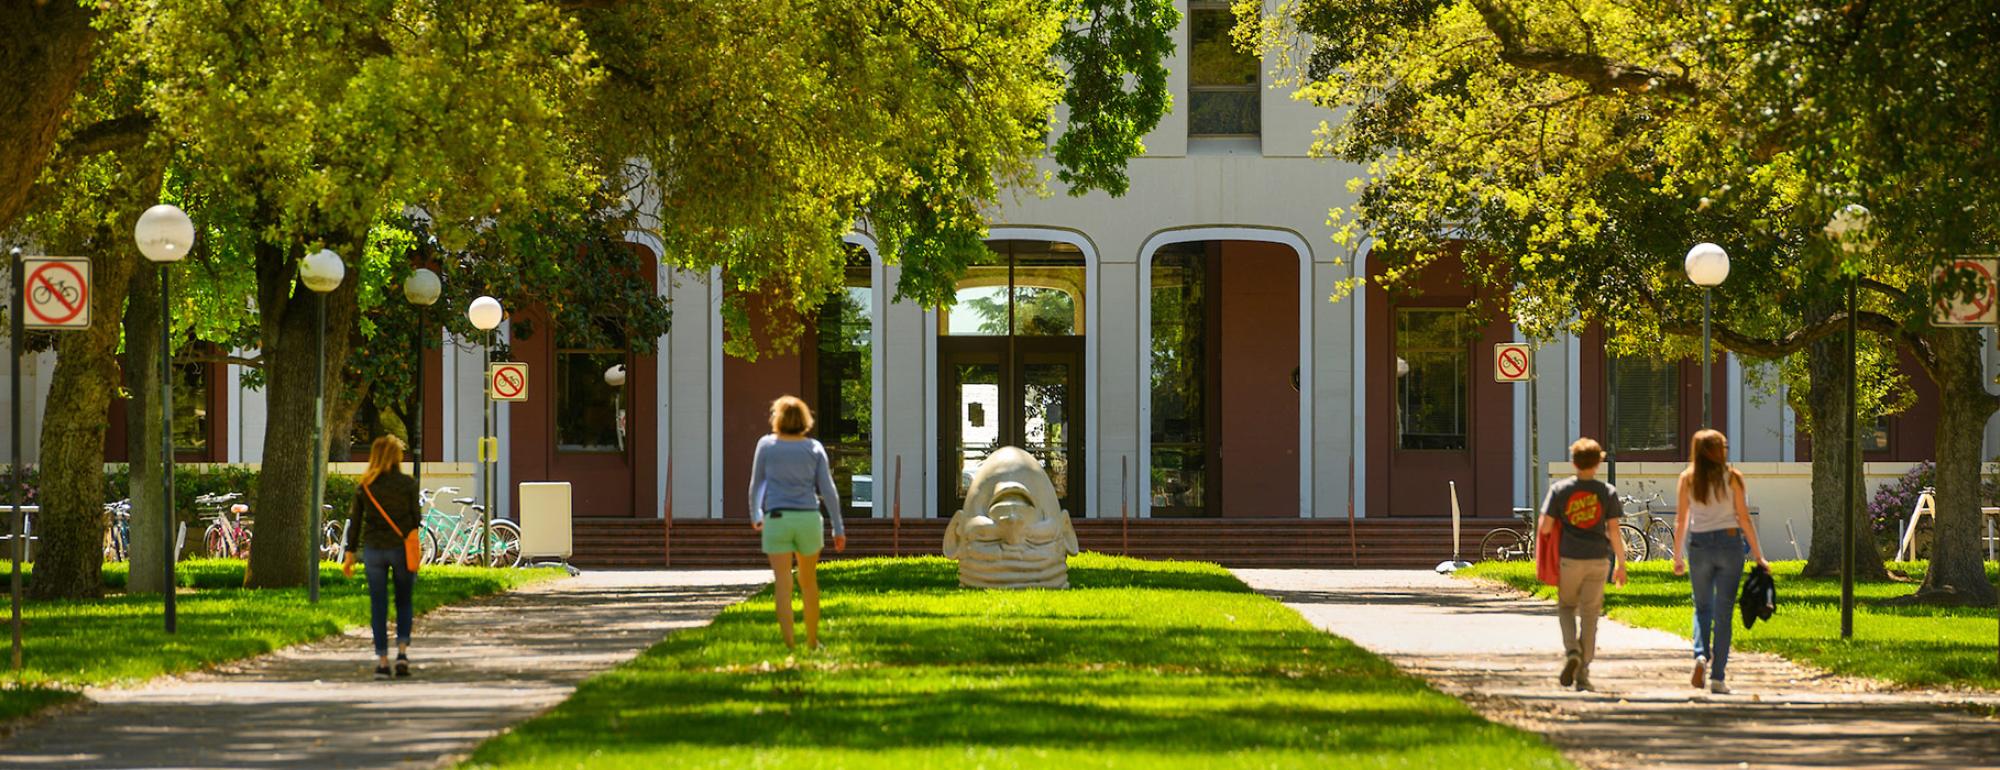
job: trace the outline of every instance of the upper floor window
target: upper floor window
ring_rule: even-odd
[[[1259,75],[1261,64],[1257,54],[1239,49],[1230,35],[1236,21],[1228,1],[1195,0],[1189,4],[1187,23],[1189,33],[1188,58],[1189,65],[1188,122],[1190,137],[1255,137],[1261,134]]]
[[[1612,368],[1612,451],[1616,453],[1651,452],[1675,453],[1680,449],[1682,429],[1680,408],[1681,364],[1677,361],[1645,357],[1611,356],[1609,360]]]

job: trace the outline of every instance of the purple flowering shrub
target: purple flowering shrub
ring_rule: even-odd
[[[1878,489],[1868,504],[1869,518],[1877,538],[1893,545],[1907,519],[1914,509],[1922,490],[1935,487],[1936,473],[1934,463],[1926,461],[1915,465],[1899,479]],[[1980,498],[1982,506],[2000,506],[2000,480],[1992,476],[1982,476]]]

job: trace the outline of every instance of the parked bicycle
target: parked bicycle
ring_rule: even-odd
[[[211,522],[204,533],[204,542],[211,557],[230,558],[248,558],[251,545],[251,520],[248,515],[248,506],[239,502],[243,494],[232,492],[198,496],[195,500],[199,516]]]
[[[1498,527],[1488,532],[1482,539],[1480,546],[1480,559],[1487,561],[1526,561],[1534,558],[1538,533],[1538,512],[1533,509],[1515,508],[1521,527]],[[1618,530],[1628,561],[1645,560],[1651,551],[1645,532],[1638,527],[1621,521]]]
[[[349,523],[347,519],[336,517],[334,505],[323,505],[321,557],[324,561],[341,561],[344,555],[347,530]]]
[[[1660,516],[1660,510],[1671,510],[1672,506],[1666,503],[1660,492],[1656,490],[1648,497],[1643,499],[1628,495],[1620,495],[1621,503],[1625,513],[1625,526],[1636,526],[1642,533],[1649,547],[1647,551],[1649,558],[1671,559],[1674,552],[1673,516]]]
[[[121,562],[129,559],[131,503],[128,499],[105,504],[104,508],[110,520],[106,531],[104,543],[104,560],[108,562]]]
[[[458,488],[446,486],[435,490],[423,490],[420,494],[420,507],[424,512],[424,522],[419,534],[425,563],[475,564],[480,562],[482,518],[486,510],[485,506],[476,504],[471,497],[451,498],[458,507],[457,514],[447,514],[434,505],[437,498],[460,493]],[[486,565],[512,567],[520,564],[520,529],[514,522],[504,519],[493,519],[486,543]]]

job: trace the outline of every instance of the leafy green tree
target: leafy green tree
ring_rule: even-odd
[[[52,152],[75,103],[77,89],[89,69],[101,34],[92,25],[95,4],[71,0],[8,0],[0,5],[0,115],[8,116],[8,141],[0,142],[0,232],[11,228],[30,207],[30,194]]]
[[[222,273],[255,276],[256,344],[269,394],[259,502],[259,548],[252,550],[249,584],[286,587],[304,582],[311,469],[317,297],[297,280],[298,259],[322,247],[332,248],[348,261],[348,278],[325,298],[327,327],[342,330],[357,325],[365,283],[372,294],[387,284],[385,248],[372,234],[386,217],[418,205],[451,234],[471,233],[496,214],[586,186],[593,175],[567,141],[564,109],[591,87],[596,76],[581,32],[554,5],[463,1],[336,4],[271,0],[223,5],[160,2],[132,5],[122,27],[152,79],[148,105],[185,148],[187,176],[177,190],[202,206],[188,206],[221,243],[243,247],[223,257]],[[351,338],[338,332],[327,339],[325,366],[337,373],[345,369]]]
[[[326,365],[336,373],[392,319],[397,303],[381,301],[407,271],[409,246],[392,238],[407,211],[422,210],[446,253],[471,253],[480,235],[546,214],[634,200],[668,248],[668,262],[694,271],[720,266],[742,287],[809,309],[838,286],[839,235],[863,222],[905,267],[905,295],[938,303],[969,256],[982,252],[983,213],[1009,187],[1039,191],[1048,174],[1035,165],[1047,153],[1070,192],[1125,189],[1124,164],[1167,107],[1163,60],[1179,17],[1167,0],[1009,0],[1005,2],[629,3],[314,3],[274,0],[224,5],[157,1],[57,8],[88,24],[58,52],[31,51],[51,67],[87,68],[100,44],[122,52],[106,62],[146,81],[134,114],[64,127],[76,75],[32,75],[32,119],[73,136],[63,147],[81,154],[134,145],[154,133],[172,152],[164,195],[193,213],[203,232],[193,259],[177,270],[173,338],[216,341],[270,390],[253,585],[295,585],[303,580],[307,512],[316,298],[296,281],[297,259],[324,246],[346,257],[350,277],[326,298],[329,328]],[[128,313],[128,376],[150,352],[151,272],[137,272]],[[538,262],[472,259],[472,274],[516,272],[487,286],[560,286],[532,281]],[[38,173],[50,150],[29,142],[0,157],[0,174]],[[372,379],[352,388],[333,382],[331,411],[337,418],[374,399]],[[633,320],[635,329],[664,322],[664,309],[630,305],[657,316]],[[357,374],[381,374],[386,361],[360,361]]]
[[[817,305],[839,288],[846,250],[838,238],[862,221],[878,237],[884,260],[904,266],[898,294],[933,306],[948,302],[964,266],[983,253],[984,216],[1006,188],[1040,189],[1045,176],[1034,163],[1051,149],[1070,193],[1125,191],[1125,160],[1144,151],[1139,139],[1156,124],[1167,106],[1165,59],[1180,15],[1167,0],[927,0],[826,0],[813,3],[614,3],[578,13],[608,74],[596,99],[592,143],[609,159],[643,158],[634,172],[657,197],[658,231],[674,264],[700,273],[719,266],[738,290],[725,295],[732,353],[755,355],[745,298],[762,295],[785,306],[772,345],[787,346]],[[1067,122],[1054,120],[1059,98],[1067,106]]]
[[[1839,479],[1860,469],[1844,467],[1845,419],[1833,345],[1814,345],[1845,328],[1842,288],[1855,276],[1865,289],[1859,326],[1912,348],[1944,395],[1937,454],[1959,479],[1940,483],[1940,536],[1963,542],[1940,551],[1924,593],[1982,602],[1993,595],[1970,551],[1980,431],[1995,405],[1979,381],[1976,334],[1927,327],[1931,269],[1950,255],[1989,241],[1995,193],[1967,182],[1998,163],[1989,148],[1952,147],[1993,120],[1994,65],[1981,59],[1996,31],[1980,11],[1941,1],[1900,4],[1730,1],[1660,4],[1605,0],[1300,0],[1272,18],[1240,24],[1238,34],[1285,53],[1307,99],[1349,113],[1321,133],[1321,152],[1370,165],[1341,238],[1356,248],[1367,238],[1389,284],[1400,283],[1438,259],[1458,259],[1475,281],[1512,294],[1509,311],[1533,335],[1602,324],[1614,352],[1685,355],[1699,331],[1700,295],[1680,272],[1679,257],[1695,241],[1715,240],[1736,256],[1729,281],[1716,291],[1719,343],[1746,356],[1773,359],[1809,350],[1817,464],[1840,463],[1831,474],[1816,469],[1815,566],[1840,527]],[[1873,250],[1838,249],[1820,231],[1835,207],[1861,201],[1875,208]],[[1311,34],[1311,46],[1292,46],[1292,30]],[[1937,228],[1945,219],[1975,223],[1963,228]]]

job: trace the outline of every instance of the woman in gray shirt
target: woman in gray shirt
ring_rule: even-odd
[[[794,645],[794,617],[792,607],[792,575],[796,559],[797,581],[803,601],[808,647],[818,648],[819,603],[816,566],[824,541],[822,506],[830,517],[836,553],[844,550],[846,540],[837,489],[832,478],[828,456],[819,441],[806,437],[814,422],[807,404],[790,394],[776,399],[769,408],[772,433],[759,440],[753,460],[750,484],[751,527],[762,534],[762,545],[774,572],[775,605],[783,640],[788,647]]]

